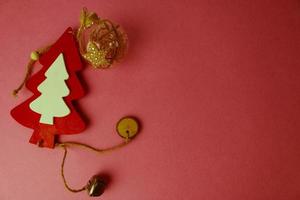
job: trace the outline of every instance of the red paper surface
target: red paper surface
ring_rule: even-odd
[[[79,149],[72,149],[66,161],[66,176],[72,187],[80,188],[93,175],[100,172],[110,175],[111,183],[101,198],[107,200],[283,200],[298,200],[300,196],[300,134],[300,82],[300,9],[298,0],[227,0],[211,1],[203,0],[143,1],[137,0],[79,1],[52,0],[54,1],[4,1],[0,3],[1,19],[0,56],[1,60],[0,73],[1,142],[0,161],[0,199],[47,200],[90,200],[86,193],[73,194],[65,190],[58,172],[63,152],[59,149],[52,151],[41,149],[27,143],[31,130],[17,124],[9,115],[10,109],[32,95],[31,91],[22,91],[17,99],[11,98],[11,92],[22,78],[30,52],[47,44],[53,43],[67,26],[78,27],[78,17],[80,9],[85,6],[103,16],[121,24],[128,33],[130,44],[128,54],[123,61],[113,69],[101,71],[86,67],[81,76],[88,86],[88,94],[77,102],[88,119],[88,127],[83,134],[61,136],[62,140],[80,141],[99,147],[106,147],[120,142],[120,137],[114,132],[117,121],[125,115],[138,116],[143,124],[143,130],[129,146],[109,154],[98,155]]]

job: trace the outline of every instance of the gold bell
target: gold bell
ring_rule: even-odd
[[[106,186],[106,181],[105,183],[104,179],[99,176],[95,175],[97,176],[93,176],[89,181],[86,187],[86,189],[88,193],[88,195],[92,197],[96,197],[102,195],[104,191]]]

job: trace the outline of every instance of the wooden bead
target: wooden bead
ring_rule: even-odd
[[[124,117],[117,123],[117,127],[116,128],[119,135],[124,138],[130,139],[134,137],[139,131],[139,125],[138,120],[132,117]]]
[[[37,61],[39,58],[39,53],[37,51],[33,51],[30,56],[31,59],[35,61]]]

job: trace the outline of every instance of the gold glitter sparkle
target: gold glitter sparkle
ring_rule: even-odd
[[[94,42],[90,41],[87,46],[87,51],[83,56],[90,64],[96,68],[105,68],[109,66],[110,64],[106,58],[107,52],[104,50],[100,50],[96,44]]]

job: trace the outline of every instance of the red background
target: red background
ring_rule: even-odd
[[[143,121],[143,131],[131,145],[110,154],[98,155],[79,149],[71,150],[66,165],[66,175],[72,187],[81,187],[93,174],[101,172],[111,176],[111,184],[102,197],[107,200],[125,199],[136,200],[180,200],[184,199],[219,200],[241,199],[246,200],[296,200],[300,198],[300,138],[299,134],[300,102],[299,66],[300,62],[300,2],[296,0],[203,0],[143,1],[137,0],[85,1],[2,1],[0,5],[1,46],[0,51],[0,104],[1,108],[0,199],[51,200],[90,199],[85,193],[73,194],[65,190],[58,172],[63,152],[59,149],[41,149],[28,143],[32,130],[22,127],[11,118],[9,113],[12,108],[32,95],[29,91],[22,91],[16,100],[10,94],[22,78],[30,52],[56,40],[68,26],[77,27],[80,9],[84,6],[122,25],[128,33],[130,48],[125,60],[113,69],[104,71],[87,68],[82,72],[82,78],[86,83],[89,92],[79,103],[89,120],[89,128],[82,134],[61,137],[63,141],[71,140],[84,142],[99,147],[106,147],[117,143],[121,140],[114,130],[116,122],[125,115],[136,115]]]

